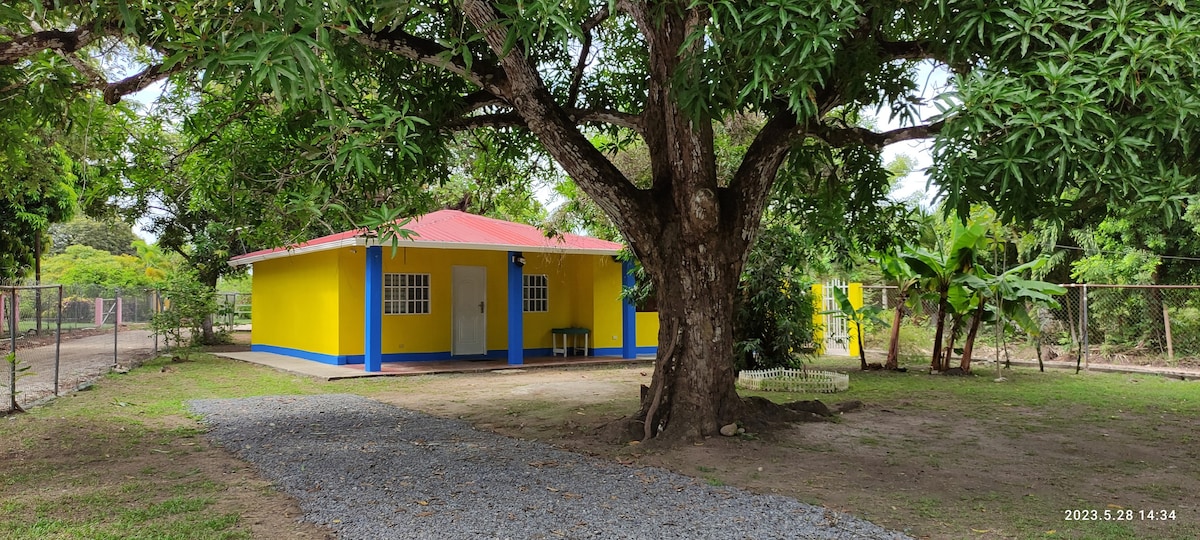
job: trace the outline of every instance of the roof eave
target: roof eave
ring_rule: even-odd
[[[365,238],[357,236],[316,244],[245,256],[229,260],[228,264],[234,267],[251,264],[261,261],[298,255],[348,247],[357,247],[366,245]]]
[[[400,247],[412,247],[436,249],[493,251],[514,251],[528,253],[544,253],[574,255],[595,255],[599,256],[606,255],[612,256],[620,254],[620,249],[602,249],[544,246],[529,246],[510,244],[493,244],[462,242],[429,241],[413,240],[403,240],[396,245]],[[370,238],[366,245],[375,246],[391,247],[391,243],[381,243],[375,238]]]
[[[545,253],[569,255],[581,255],[614,256],[620,254],[620,249],[596,249],[546,246],[531,246],[458,242],[449,242],[405,240],[396,245],[400,247],[461,250],[503,251],[517,251],[527,253]],[[381,243],[375,238],[366,238],[358,236],[319,244],[240,257],[229,261],[228,264],[235,267],[267,260],[348,247],[377,246],[390,247],[391,243]]]

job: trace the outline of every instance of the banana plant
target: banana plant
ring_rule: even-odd
[[[979,325],[986,320],[1000,324],[999,315],[1006,320],[1010,320],[1027,333],[1033,336],[1040,334],[1040,326],[1033,320],[1029,310],[1030,304],[1058,307],[1054,297],[1066,294],[1066,289],[1058,285],[1042,281],[1025,279],[1020,276],[1027,271],[1035,272],[1049,263],[1049,258],[1042,257],[1005,271],[998,275],[993,275],[981,270],[975,273],[962,276],[958,281],[964,289],[971,291],[967,296],[955,299],[959,308],[969,308],[973,313],[970,328],[964,344],[960,367],[965,372],[970,370],[973,347]]]
[[[931,370],[940,371],[945,369],[943,351],[946,318],[952,309],[949,300],[949,295],[956,277],[970,272],[975,268],[978,257],[986,251],[986,238],[987,222],[982,221],[965,224],[954,222],[953,240],[949,254],[935,252],[920,248],[913,248],[902,253],[901,258],[919,276],[924,289],[932,298],[936,298],[938,309],[935,326],[934,344],[931,360]]]
[[[884,253],[877,256],[881,270],[885,278],[897,284],[898,292],[897,306],[894,313],[889,339],[889,347],[883,369],[898,370],[899,334],[904,312],[904,307],[908,302],[910,296],[920,283],[921,276],[912,269],[904,260],[901,253],[897,251],[896,253]]]
[[[865,350],[863,344],[863,323],[869,321],[881,324],[887,324],[878,316],[883,308],[876,305],[866,305],[855,308],[846,293],[839,287],[832,287],[833,295],[838,306],[838,310],[825,311],[821,314],[840,314],[855,325],[856,335],[860,360],[861,369],[865,371],[868,367],[865,356]]]

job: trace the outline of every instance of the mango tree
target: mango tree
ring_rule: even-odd
[[[38,79],[24,68],[53,63],[76,74],[44,80],[55,89],[96,89],[109,101],[172,73],[178,82],[237,89],[233,100],[273,109],[302,102],[320,109],[310,124],[323,131],[297,159],[313,161],[311,173],[285,182],[313,181],[353,198],[356,183],[389,182],[394,192],[420,189],[411,180],[438,160],[451,133],[476,129],[528,134],[516,141],[550,155],[615,222],[659,290],[660,348],[652,384],[638,414],[651,435],[697,439],[753,411],[734,392],[732,317],[740,275],[771,188],[781,169],[820,174],[822,152],[793,152],[806,143],[829,150],[856,148],[872,153],[891,143],[935,136],[933,178],[961,209],[979,199],[997,206],[1005,217],[1024,217],[1087,201],[1155,197],[1164,205],[1181,205],[1175,194],[1195,191],[1199,164],[1200,102],[1193,85],[1200,77],[1200,9],[1188,0],[1003,4],[970,0],[784,0],[770,4],[732,0],[506,1],[226,0],[65,1],[19,0],[0,8],[0,91]],[[726,177],[716,167],[713,123],[748,113],[764,120]],[[641,140],[650,151],[652,173],[647,186],[632,183],[588,134],[608,132],[617,140]],[[115,45],[138,48],[147,65],[130,80],[110,77],[95,68],[92,52]],[[940,97],[944,114],[923,120],[917,110],[927,73],[921,62],[952,74]],[[878,107],[890,112],[904,127],[874,131],[845,122],[844,111]],[[869,182],[884,175],[827,176],[828,182]]]

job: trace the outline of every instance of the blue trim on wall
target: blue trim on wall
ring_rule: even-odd
[[[634,356],[624,356],[625,352],[623,347],[597,348],[592,350],[592,356],[614,356],[621,355],[623,359],[635,359],[637,354],[656,354],[658,349],[657,346],[646,346],[644,347],[636,347]]]
[[[507,269],[508,278],[507,287],[507,322],[508,326],[507,351],[507,360],[510,365],[518,365],[523,364],[524,355],[523,340],[523,260],[519,265],[516,261],[517,256],[523,258],[523,254],[519,252],[509,251]]]
[[[465,355],[453,356],[449,351],[421,353],[390,353],[381,355],[381,361],[390,363],[399,362],[441,361],[454,360],[503,360],[509,357],[510,351],[506,349],[489,350],[485,355]],[[330,365],[364,365],[364,355],[332,355],[270,345],[253,344],[250,351],[271,353],[308,360]],[[551,357],[552,348],[530,348],[522,351],[524,357]],[[589,356],[616,356],[622,353],[621,347],[591,349]],[[637,354],[655,354],[658,347],[637,347]]]
[[[371,246],[366,248],[365,303],[364,325],[365,329],[365,345],[364,370],[368,372],[380,372],[382,359],[381,348],[383,301],[383,277],[382,246]]]
[[[344,365],[349,364],[362,363],[362,359],[361,355],[332,355],[301,350],[292,348],[259,344],[253,344],[250,351],[271,353],[303,359],[331,365]],[[353,361],[355,356],[357,356],[357,362]]]
[[[622,298],[622,345],[620,354],[624,358],[634,358],[636,354],[636,307],[629,298]],[[635,287],[634,266],[632,261],[624,260],[622,264],[622,286],[626,289]]]

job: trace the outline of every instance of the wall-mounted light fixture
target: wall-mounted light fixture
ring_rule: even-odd
[[[523,267],[525,264],[525,259],[522,252],[517,252],[512,255],[511,262],[519,267]]]

